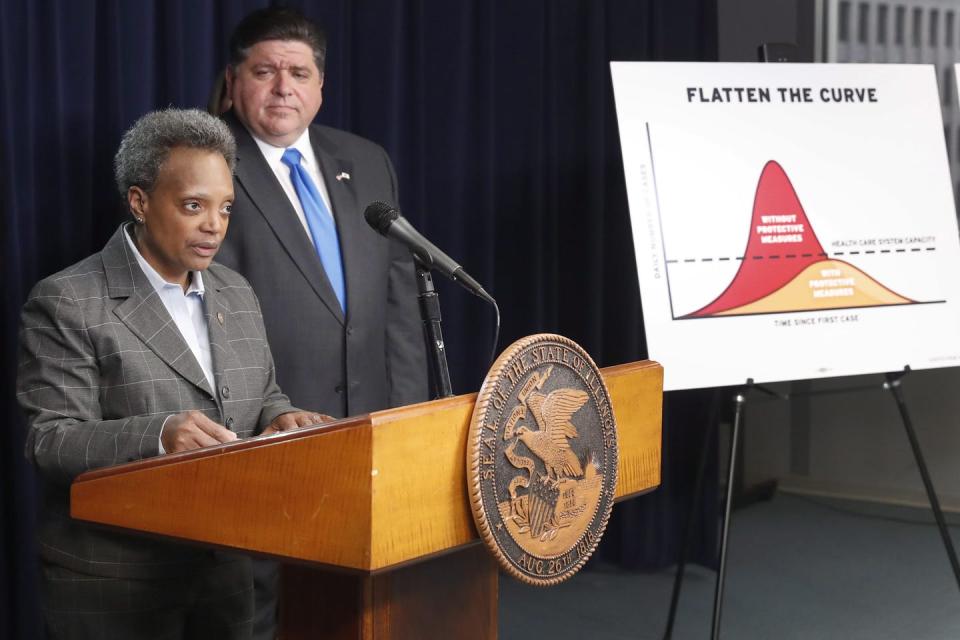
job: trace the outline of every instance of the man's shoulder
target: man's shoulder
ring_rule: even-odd
[[[357,153],[387,154],[382,146],[371,140],[350,132],[325,125],[315,123],[310,126],[311,142],[318,144],[322,147],[331,144],[339,150],[348,154]]]

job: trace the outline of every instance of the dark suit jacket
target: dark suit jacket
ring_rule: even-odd
[[[204,298],[216,388],[211,390],[202,369],[129,249],[120,227],[101,252],[37,283],[22,311],[21,348],[18,373],[18,399],[30,420],[26,451],[45,480],[45,500],[40,531],[41,556],[47,560],[83,573],[119,577],[150,577],[188,573],[196,560],[210,557],[210,552],[98,529],[69,518],[69,482],[83,471],[158,455],[160,429],[168,416],[194,408],[243,437],[259,432],[277,416],[294,409],[276,383],[273,362],[256,297],[244,278],[215,262],[203,274]]]
[[[231,113],[224,117],[238,140],[238,162],[235,177],[235,200],[229,231],[217,259],[247,277],[261,300],[268,337],[276,360],[279,383],[295,405],[339,417],[428,400],[427,375],[423,331],[417,306],[415,272],[408,249],[375,233],[362,216],[367,204],[377,200],[397,204],[396,177],[386,152],[378,145],[349,133],[317,125],[310,127],[310,138],[330,196],[340,242],[346,282],[347,314],[345,318],[318,256],[283,189],[247,130]]]

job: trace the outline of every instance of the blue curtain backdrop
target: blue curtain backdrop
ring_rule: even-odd
[[[644,358],[646,350],[608,63],[612,60],[715,60],[716,0],[356,0],[330,0],[292,3],[326,26],[330,43],[321,122],[357,132],[385,145],[397,166],[403,212],[420,229],[459,261],[497,297],[504,313],[501,347],[526,334],[544,331],[563,333],[582,344],[602,366]],[[3,216],[3,423],[0,434],[2,484],[0,540],[0,635],[17,639],[41,636],[36,595],[34,525],[37,483],[22,454],[25,424],[14,400],[18,311],[30,287],[41,278],[101,248],[123,214],[112,183],[111,159],[123,131],[143,112],[170,105],[204,107],[216,72],[224,65],[228,33],[244,14],[267,3],[253,0],[45,0],[1,0],[0,11],[0,193]],[[655,493],[617,506],[602,553],[632,568],[664,566],[676,559],[710,392],[674,394],[667,398],[663,486]],[[493,321],[482,302],[440,282],[444,327],[456,392],[475,391],[486,369]],[[716,532],[711,525],[699,528],[696,559],[711,564]],[[715,500],[706,500],[702,516],[714,523]]]

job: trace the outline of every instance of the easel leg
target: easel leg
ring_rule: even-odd
[[[735,397],[735,414],[731,437],[726,494],[722,523],[719,556],[719,564],[715,590],[711,638],[715,640],[719,638],[725,577],[727,548],[730,515],[733,495],[736,460],[740,430],[746,398],[746,391],[739,391]]]
[[[887,382],[883,386],[892,393],[897,404],[917,465],[919,469],[932,510],[959,588],[960,588],[960,566],[947,525],[913,426],[907,410],[900,386],[901,379],[906,372],[886,373]]]
[[[686,562],[693,539],[694,526],[701,503],[706,468],[711,448],[711,443],[719,428],[719,410],[721,391],[716,391],[712,400],[708,423],[703,443],[689,511],[684,525],[683,542],[680,550],[671,599],[666,628],[664,634],[664,640],[671,640],[678,604],[684,576]]]

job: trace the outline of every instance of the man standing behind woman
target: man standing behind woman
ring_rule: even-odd
[[[225,124],[199,111],[168,110],[144,115],[124,136],[115,160],[116,181],[134,220],[120,226],[103,250],[36,284],[23,308],[17,392],[29,421],[26,452],[44,479],[45,496],[41,510],[40,541],[44,616],[50,638],[249,638],[254,601],[249,559],[100,529],[69,518],[69,484],[79,473],[92,469],[320,422],[322,415],[296,410],[278,387],[258,301],[248,283],[232,270],[212,262],[226,234],[234,201],[232,171],[235,161],[235,142]],[[225,499],[242,499],[243,486]]]
[[[428,400],[426,357],[412,257],[406,248],[375,233],[363,219],[365,207],[377,200],[397,205],[397,177],[387,153],[380,146],[353,134],[312,123],[323,102],[327,37],[319,27],[293,8],[271,7],[251,13],[238,24],[230,38],[229,63],[225,71],[227,97],[233,108],[223,116],[238,142],[238,162],[233,224],[218,259],[247,277],[261,298],[266,329],[277,362],[279,382],[296,405],[340,417]],[[257,606],[256,639],[271,640],[276,624],[277,572],[269,563],[255,565]]]
[[[382,147],[356,135],[313,123],[323,101],[326,36],[320,28],[293,8],[271,7],[248,14],[237,26],[230,39],[229,63],[225,71],[227,97],[233,108],[222,116],[237,139],[238,157],[234,224],[217,260],[248,277],[261,299],[266,326],[277,362],[280,382],[294,403],[339,417],[428,400],[427,367],[412,256],[406,248],[375,233],[364,221],[364,209],[377,199],[397,205],[397,179],[390,159]]]

